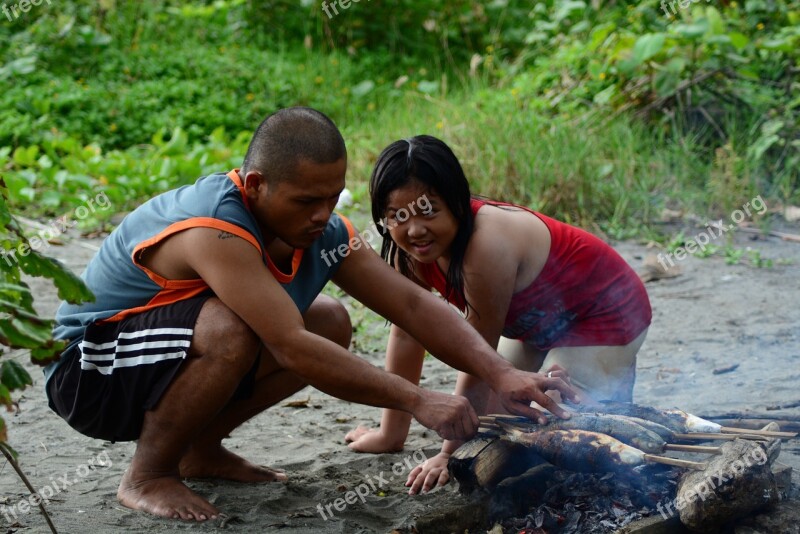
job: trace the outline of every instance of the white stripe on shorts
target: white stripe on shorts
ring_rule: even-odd
[[[182,359],[186,357],[186,351],[181,350],[176,352],[154,355],[148,355],[131,358],[115,359],[112,365],[106,366],[98,366],[91,362],[81,359],[81,370],[96,370],[102,374],[107,375],[113,374],[113,369],[127,367],[134,367],[138,365],[145,365],[173,359]]]
[[[118,339],[104,343],[94,343],[84,340],[79,343],[81,370],[95,370],[105,375],[110,375],[115,368],[132,367],[139,365],[146,365],[178,358],[184,358],[191,344],[191,340],[184,337],[193,335],[193,329],[177,328],[158,328],[127,332],[119,332]],[[165,349],[165,353],[125,357],[125,353],[134,353],[147,349]],[[130,344],[117,344],[120,339],[132,340],[141,342]],[[168,339],[152,340],[152,336],[166,336]],[[97,365],[91,362],[109,362],[111,365]],[[98,352],[94,354],[86,354],[85,349]]]

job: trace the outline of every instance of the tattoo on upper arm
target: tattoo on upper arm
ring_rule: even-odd
[[[218,235],[218,239],[224,240],[227,239],[237,237],[236,235],[225,231],[221,231]]]

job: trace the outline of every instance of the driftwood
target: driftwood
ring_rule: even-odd
[[[683,475],[679,484],[675,506],[679,513],[681,521],[689,528],[698,532],[713,531],[731,522],[748,516],[778,501],[779,492],[770,467],[768,454],[763,445],[757,442],[742,440],[737,440],[721,445],[722,455],[711,458],[705,471],[688,472]]]
[[[453,453],[448,463],[448,469],[452,477],[459,482],[459,489],[461,493],[468,494],[478,489],[491,489],[504,479],[518,475],[542,461],[535,453],[526,447],[503,440],[496,437],[479,436],[463,445]]]

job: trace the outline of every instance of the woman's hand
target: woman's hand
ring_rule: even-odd
[[[421,488],[423,494],[437,486],[444,486],[449,480],[449,474],[447,468],[450,454],[441,451],[440,453],[414,468],[409,475],[405,485],[406,487],[410,487],[409,495],[413,495],[418,494]]]

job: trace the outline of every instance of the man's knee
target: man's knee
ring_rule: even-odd
[[[196,322],[191,348],[191,356],[221,358],[229,361],[233,365],[240,366],[244,373],[252,367],[259,350],[260,340],[253,330],[237,315],[217,298],[212,298],[205,302]]]
[[[309,330],[330,340],[345,348],[350,346],[352,334],[352,324],[347,310],[337,299],[324,295],[319,295],[305,315],[304,319]]]

